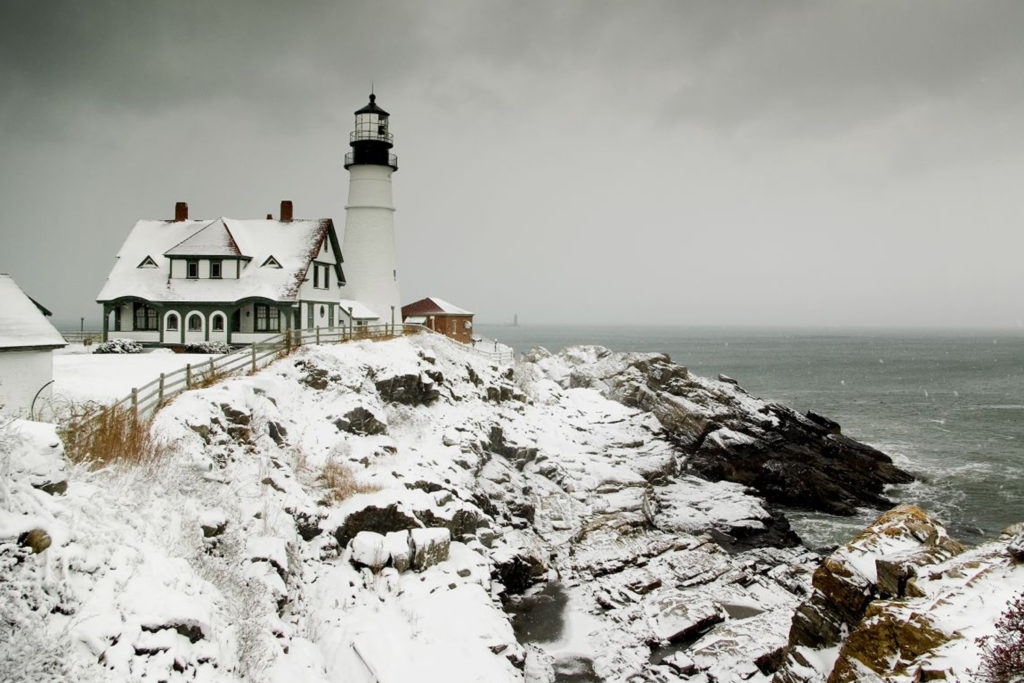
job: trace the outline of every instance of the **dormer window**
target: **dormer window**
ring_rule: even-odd
[[[187,261],[186,272],[186,277],[189,279],[198,279],[199,275],[199,261],[191,260]]]
[[[282,268],[281,264],[277,261],[275,257],[271,255],[264,261],[261,267],[265,267]]]
[[[218,260],[211,260],[210,265],[210,279],[222,279],[222,261]]]
[[[321,264],[314,263],[312,267],[313,271],[313,287],[319,289],[329,289],[330,283],[330,266]]]
[[[136,268],[158,268],[157,264],[152,257],[147,255],[139,264]]]

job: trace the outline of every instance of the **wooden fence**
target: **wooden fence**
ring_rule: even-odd
[[[133,389],[130,394],[104,408],[105,411],[128,410],[135,419],[144,419],[156,413],[163,404],[184,391],[207,387],[230,375],[242,372],[254,372],[276,359],[304,345],[335,343],[364,339],[382,340],[410,334],[425,333],[465,351],[469,351],[500,364],[513,362],[512,351],[494,351],[460,343],[421,325],[396,325],[382,325],[347,328],[334,328],[306,330],[290,330],[234,351],[193,364],[172,373],[161,373],[157,379]]]

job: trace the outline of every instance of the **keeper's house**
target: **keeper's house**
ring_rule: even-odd
[[[65,340],[46,318],[51,313],[25,294],[9,274],[0,274],[0,406],[9,414],[28,415],[34,398],[38,395],[42,398],[48,398],[48,385],[53,378],[52,350],[66,346]]]
[[[331,219],[300,220],[292,218],[292,202],[283,200],[279,220],[239,220],[228,218],[190,220],[186,203],[176,204],[174,220],[138,220],[118,253],[115,263],[97,300],[103,307],[103,336],[134,339],[145,344],[172,346],[208,341],[220,341],[232,344],[251,343],[287,330],[358,326],[376,322],[378,315],[358,303],[340,298],[345,281],[338,238]]]

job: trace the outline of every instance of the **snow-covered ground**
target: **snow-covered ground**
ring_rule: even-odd
[[[92,354],[92,348],[76,343],[54,352],[54,372],[53,399],[56,404],[71,402],[79,403],[87,401],[108,402],[120,399],[129,394],[133,388],[142,386],[158,378],[161,373],[170,373],[184,368],[187,364],[198,365],[216,356],[201,354],[179,354],[167,349],[154,349],[138,354]]]
[[[793,609],[810,594],[811,574],[820,557],[801,548],[735,548],[720,539],[759,533],[776,523],[762,502],[736,483],[711,483],[680,473],[678,454],[653,414],[607,398],[596,386],[633,367],[631,357],[590,362],[594,349],[503,366],[431,335],[305,348],[252,375],[234,377],[209,388],[184,393],[159,412],[151,428],[169,455],[146,467],[66,468],[53,426],[22,422],[4,425],[0,448],[0,666],[6,680],[329,681],[553,681],[557,675],[619,680],[768,681],[787,641]],[[163,353],[105,357],[68,353],[57,357],[58,386],[81,399],[112,398],[198,357]],[[509,618],[523,598],[556,583],[565,604],[551,616],[561,627],[530,637],[530,611]],[[762,404],[728,386],[698,381],[756,411]]]

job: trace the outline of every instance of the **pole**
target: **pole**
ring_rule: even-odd
[[[186,390],[191,389],[191,364],[187,364],[185,369],[186,371]]]
[[[163,403],[164,394],[165,374],[161,372],[159,376],[158,393],[158,405]]]
[[[251,367],[253,372],[257,371],[256,370],[256,344],[253,340],[251,347]]]

